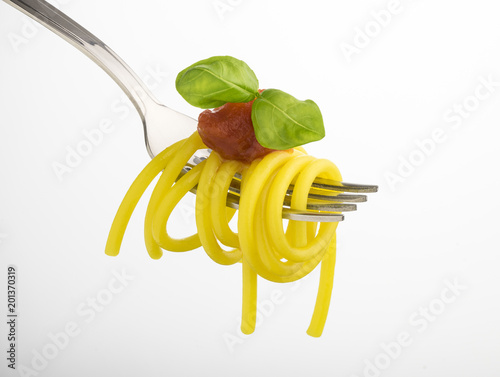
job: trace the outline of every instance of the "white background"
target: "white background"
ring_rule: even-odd
[[[17,367],[26,366],[24,375],[51,376],[305,376],[499,376],[500,328],[498,219],[500,182],[497,165],[500,112],[500,30],[498,2],[491,0],[459,1],[401,0],[398,6],[386,1],[330,1],[199,0],[193,1],[63,0],[59,7],[107,43],[143,78],[147,79],[159,101],[195,117],[198,113],[174,91],[175,74],[195,61],[215,55],[231,55],[246,61],[257,74],[262,88],[280,88],[302,99],[311,98],[322,108],[328,136],[308,148],[312,154],[335,161],[347,182],[379,184],[380,188],[338,227],[338,257],[331,310],[323,336],[317,340],[306,335],[318,284],[318,270],[294,286],[260,281],[259,296],[262,319],[254,334],[246,338],[238,331],[241,306],[241,267],[215,265],[202,250],[185,253],[166,253],[158,262],[149,259],[142,241],[142,224],[146,201],[140,203],[126,233],[121,253],[116,259],[104,255],[104,244],[115,212],[130,183],[148,161],[139,117],[116,85],[101,69],[63,40],[34,23],[4,2],[0,4],[0,283],[1,315],[6,315],[6,268],[12,263],[19,270]],[[54,163],[65,163],[68,148],[74,148],[105,119],[112,120],[113,130],[74,168],[59,179],[53,169]],[[194,227],[193,199],[187,199],[175,215],[173,229],[183,235]],[[7,349],[6,316],[0,329],[0,350]],[[441,132],[440,142],[426,143],[426,155],[416,145]],[[17,375],[1,357],[0,376]],[[408,338],[402,347],[394,345],[401,333]],[[123,284],[116,280],[115,274],[130,276]],[[462,115],[452,114],[455,105],[463,107]],[[72,338],[60,333],[73,326]],[[270,304],[275,294],[282,295],[278,303]]]

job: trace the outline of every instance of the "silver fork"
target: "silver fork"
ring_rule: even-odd
[[[60,36],[86,55],[103,69],[120,87],[127,95],[137,110],[142,120],[147,151],[152,158],[175,142],[191,135],[197,129],[197,121],[192,118],[160,104],[146,86],[131,69],[118,55],[99,39],[65,14],[44,0],[3,0],[8,4],[16,8]],[[340,212],[356,210],[356,204],[346,204],[366,201],[366,195],[337,194],[341,192],[360,193],[376,192],[378,186],[353,184],[332,181],[319,178],[313,183],[313,189],[309,195],[308,210],[300,211],[290,208],[290,196],[294,187],[290,187],[284,202],[283,213],[283,218],[292,220],[336,222],[344,220],[344,216]],[[240,176],[235,176],[229,190],[227,206],[238,209]],[[206,154],[199,153],[183,171],[182,176],[195,164],[206,158]]]

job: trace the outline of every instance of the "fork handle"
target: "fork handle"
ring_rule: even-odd
[[[8,4],[16,8],[52,31],[64,39],[86,55],[103,69],[121,88],[127,95],[138,111],[143,121],[148,103],[156,101],[153,95],[145,85],[122,59],[102,41],[65,14],[50,4],[43,0],[3,0]]]

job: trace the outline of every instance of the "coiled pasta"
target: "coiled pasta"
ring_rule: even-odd
[[[106,247],[106,254],[114,256],[118,254],[128,222],[136,205],[146,189],[157,175],[163,171],[152,193],[145,216],[144,234],[146,247],[151,258],[156,259],[162,257],[162,249],[179,252],[192,250],[202,246],[211,259],[222,265],[231,265],[241,261],[243,274],[242,333],[249,334],[255,330],[257,303],[257,275],[274,282],[292,282],[305,276],[321,262],[320,282],[314,311],[307,334],[320,337],[325,324],[332,290],[336,250],[336,230],[338,223],[320,223],[289,221],[284,231],[282,216],[282,205],[289,186],[293,182],[294,188],[291,200],[291,208],[306,209],[308,193],[315,178],[320,177],[341,181],[340,172],[332,162],[307,155],[302,148],[296,148],[292,151],[275,151],[247,165],[233,160],[225,161],[215,152],[176,181],[182,169],[193,154],[199,149],[206,148],[197,132],[187,138],[169,147],[152,160],[134,181],[124,198],[117,212],[110,231]],[[183,196],[196,186],[196,217],[197,233],[185,238],[177,239],[168,235],[166,225],[170,215]],[[238,222],[238,233],[233,232],[228,225],[236,210],[225,207],[228,189],[236,172],[242,175]],[[230,250],[223,249],[220,244],[227,246]]]

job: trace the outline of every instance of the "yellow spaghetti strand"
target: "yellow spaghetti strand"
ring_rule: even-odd
[[[154,239],[152,232],[153,215],[159,205],[163,196],[166,192],[173,184],[188,160],[193,155],[195,151],[203,147],[204,145],[196,131],[179,147],[166,166],[152,193],[146,212],[144,224],[144,235],[146,248],[149,254],[152,259],[158,259],[164,254]]]
[[[254,332],[256,324],[257,308],[257,274],[244,259],[242,263],[243,291],[242,300],[242,311],[241,332],[248,335]]]
[[[217,263],[224,265],[230,265],[238,262],[241,258],[242,254],[240,248],[235,248],[229,251],[224,250],[217,242],[211,222],[210,206],[213,195],[214,186],[220,185],[224,185],[224,182],[213,182],[217,172],[222,163],[220,157],[215,153],[211,153],[207,160],[206,165],[201,174],[197,190],[196,205],[195,211],[198,233],[203,246],[208,256]],[[218,216],[222,216],[221,212]]]
[[[178,147],[186,141],[182,140],[167,148],[152,160],[148,164],[134,181],[122,201],[114,218],[105,248],[105,253],[110,256],[118,256],[125,231],[131,216],[135,208],[141,197],[149,185],[160,172],[164,169],[168,159],[176,152]]]
[[[176,206],[185,195],[189,191],[198,184],[200,176],[206,161],[202,161],[180,179],[176,183],[171,189],[166,191],[160,203],[154,213],[153,218],[152,230],[153,238],[161,248],[166,250],[180,252],[192,250],[201,246],[201,242],[197,233],[188,237],[177,239],[172,238],[168,233],[166,228],[168,219]]]
[[[326,321],[329,309],[333,286],[335,264],[336,260],[336,237],[335,235],[329,246],[328,251],[323,258],[321,265],[320,279],[316,302],[313,314],[307,334],[314,337],[321,337]]]
[[[229,222],[236,211],[226,206],[227,193],[235,173],[242,170],[242,163],[235,161],[226,161],[221,164],[214,179],[212,187],[212,195],[210,201],[211,222],[214,232],[215,237],[223,244],[234,248],[239,248],[239,241],[238,234],[232,231],[229,226]],[[230,216],[227,215],[229,211]]]

